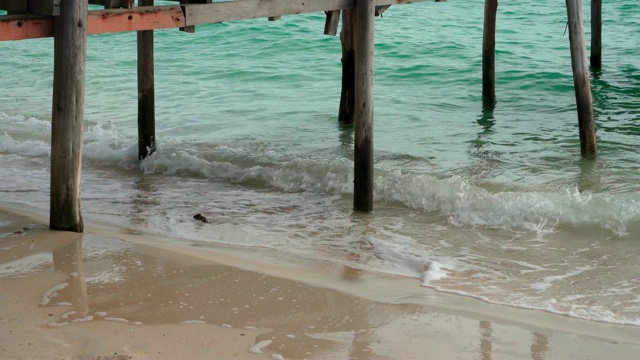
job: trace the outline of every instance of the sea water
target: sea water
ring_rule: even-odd
[[[353,127],[338,124],[337,115],[341,83],[340,38],[323,35],[324,14],[289,15],[273,23],[264,19],[199,26],[195,34],[163,29],[155,32],[156,128],[158,151],[140,163],[137,159],[136,33],[120,33],[88,37],[82,196],[84,222],[103,221],[139,233],[164,235],[187,241],[269,249],[301,257],[326,259],[345,266],[416,278],[416,284],[507,306],[537,309],[591,320],[640,325],[640,15],[640,5],[631,0],[606,3],[603,10],[603,69],[591,73],[599,152],[595,161],[581,159],[564,2],[554,0],[503,2],[498,10],[496,59],[497,103],[494,109],[482,108],[481,92],[482,0],[454,1],[394,6],[375,21],[375,211],[370,215],[352,213]],[[48,210],[53,54],[52,38],[0,43],[0,201],[6,206],[22,204],[44,212]],[[584,3],[587,34],[589,40],[589,1]],[[191,218],[199,212],[209,219],[208,225]]]

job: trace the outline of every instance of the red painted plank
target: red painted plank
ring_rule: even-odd
[[[169,7],[155,7],[147,9],[144,7],[132,9],[99,10],[90,12],[89,17],[89,21],[88,34],[95,34],[147,30],[155,29],[185,27],[185,22],[184,15],[179,6],[171,6]]]
[[[4,16],[0,17],[0,41],[13,40],[19,40],[32,38],[53,37],[53,23],[51,17],[38,17],[13,15],[11,16]]]
[[[98,10],[90,11],[88,17],[88,34],[95,34],[171,28],[185,27],[185,21],[183,11],[177,6],[160,6],[151,8],[120,9]],[[52,17],[38,17],[27,15],[15,15],[11,16],[0,16],[0,41],[15,40],[49,37],[53,36],[53,22]]]

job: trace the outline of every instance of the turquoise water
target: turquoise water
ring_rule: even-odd
[[[88,47],[83,185],[84,221],[101,220],[139,232],[166,235],[185,240],[269,248],[304,257],[330,259],[338,264],[416,278],[418,284],[499,304],[549,311],[594,320],[640,325],[640,159],[637,148],[640,138],[640,5],[630,0],[603,4],[603,69],[591,75],[600,155],[596,161],[584,161],[580,153],[564,2],[547,0],[500,3],[497,28],[497,104],[493,110],[483,109],[481,98],[481,59],[483,0],[443,2],[394,6],[376,21],[375,74],[375,211],[370,217],[351,213],[353,129],[337,124],[341,69],[339,37],[323,36],[323,14],[284,17],[279,21],[258,20],[199,26],[195,35],[164,29],[156,32],[156,101],[158,153],[139,164],[137,160],[136,34],[128,33],[90,36]],[[49,39],[0,43],[0,193],[5,204],[25,204],[44,211],[48,208],[50,118],[53,41]],[[207,226],[190,219],[201,212],[212,222]],[[588,38],[589,3],[584,3]]]

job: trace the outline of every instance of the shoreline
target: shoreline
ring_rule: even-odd
[[[47,230],[42,214],[31,214],[24,208],[0,209],[0,298],[5,306],[0,314],[3,327],[44,348],[52,346],[43,339],[58,338],[67,345],[60,356],[11,347],[17,338],[4,333],[0,346],[0,357],[103,358],[107,356],[131,356],[135,358],[165,358],[170,352],[191,351],[187,358],[206,358],[214,351],[224,357],[301,358],[476,358],[494,355],[498,358],[540,358],[599,354],[629,359],[640,350],[640,327],[609,324],[571,318],[539,311],[505,307],[421,287],[418,280],[373,273],[316,260],[296,259],[261,249],[239,249],[143,235],[134,235],[107,225],[91,224],[82,235]],[[158,343],[158,329],[165,333],[189,334],[190,344]],[[106,335],[131,330],[140,335],[136,344]],[[225,340],[211,348],[201,335],[207,333]],[[74,250],[78,259],[74,268],[59,259],[70,256]],[[59,306],[42,305],[43,297],[55,298]],[[151,354],[147,343],[161,346],[160,354]],[[35,229],[13,234],[13,229],[31,228],[35,222]],[[52,254],[54,266],[50,264],[48,252]]]

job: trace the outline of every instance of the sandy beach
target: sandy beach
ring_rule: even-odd
[[[488,304],[478,300],[439,293],[419,286],[418,280],[381,275],[311,260],[284,258],[263,249],[234,249],[126,233],[113,227],[88,224],[85,235],[50,231],[40,215],[11,210],[0,213],[0,359],[252,359],[599,359],[603,358],[634,359],[640,351],[640,329],[574,319],[537,311],[529,311]]]

